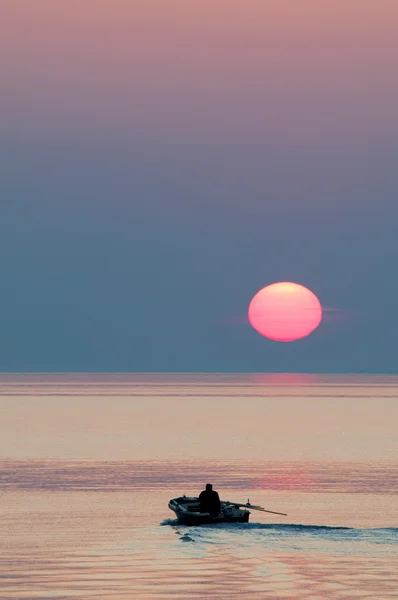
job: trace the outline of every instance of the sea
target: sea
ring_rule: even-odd
[[[386,600],[398,598],[398,377],[393,375],[207,374],[4,374],[0,376],[0,600],[164,600],[168,599],[347,600]],[[252,503],[288,515],[284,516],[252,510],[249,523],[209,525],[191,527],[179,525],[167,502],[180,495],[196,495],[210,482],[224,500]]]

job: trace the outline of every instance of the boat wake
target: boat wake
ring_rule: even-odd
[[[385,545],[398,545],[398,528],[355,528],[338,526],[293,524],[266,524],[257,522],[245,523],[222,523],[207,525],[185,526],[176,519],[165,519],[160,525],[173,527],[178,535],[185,537],[186,541],[196,541],[192,538],[199,536],[200,538],[207,537],[221,541],[223,534],[230,536],[254,536],[269,540],[293,540],[304,539],[321,540],[335,542],[357,542],[366,541],[372,544]]]
[[[387,528],[355,528],[343,526],[311,525],[298,524],[268,523],[268,524],[253,522],[247,523],[222,523],[197,525],[200,529],[221,530],[229,530],[233,531],[240,530],[246,531],[257,530],[273,530],[278,531],[311,533],[324,532],[339,532],[343,531],[356,532],[372,532],[389,533],[398,535],[398,528],[393,527]],[[177,519],[166,518],[160,524],[160,526],[176,526],[189,529],[193,527],[181,524]]]
[[[306,532],[329,531],[354,530],[353,528],[345,527],[336,527],[320,525],[283,524],[267,524],[253,522],[249,523],[226,523],[195,525],[201,529],[205,529],[217,530],[217,529],[234,531],[239,530],[247,531],[256,530],[273,530],[299,532],[299,531]],[[162,526],[175,526],[192,529],[192,526],[187,526],[180,523],[178,519],[171,519],[169,518],[164,520],[159,524]]]
[[[180,525],[178,519],[174,519],[169,518],[165,519],[160,523],[160,526],[175,526]]]
[[[268,524],[252,522],[245,524],[236,524],[236,528],[234,525],[234,529],[244,529],[245,531],[256,530],[267,530],[283,532],[283,531],[295,533],[299,532],[308,533],[342,531],[353,531],[353,529],[348,527],[335,527],[323,525],[313,525],[291,524]],[[225,524],[221,524],[219,527],[225,528]]]

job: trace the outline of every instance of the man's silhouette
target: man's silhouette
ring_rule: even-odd
[[[199,499],[200,501],[200,512],[209,513],[213,516],[220,514],[221,506],[219,496],[217,492],[212,489],[212,484],[206,484],[206,489],[200,493]]]

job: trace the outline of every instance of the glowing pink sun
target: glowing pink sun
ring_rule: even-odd
[[[272,340],[283,342],[290,342],[307,336],[318,327],[322,319],[322,308],[320,302],[314,293],[304,286],[290,282],[279,282],[267,286],[260,290],[251,300],[248,311],[249,322],[258,333]]]

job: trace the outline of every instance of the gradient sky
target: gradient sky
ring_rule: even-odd
[[[219,371],[396,372],[398,328],[398,4],[396,0],[272,0],[2,0],[0,26],[0,272],[0,371]],[[319,330],[304,340],[285,345],[264,339],[248,326],[246,315],[251,298],[264,284],[291,279],[312,289],[327,310]]]

